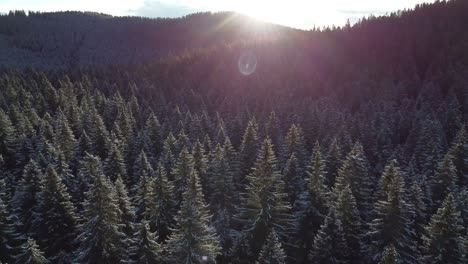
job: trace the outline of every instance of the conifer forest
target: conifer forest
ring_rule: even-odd
[[[468,0],[450,0],[425,4],[379,17],[368,17],[344,26],[302,30],[261,22],[233,12],[199,13],[180,18],[154,19],[139,17],[116,17],[92,12],[36,12],[14,11],[0,16],[0,262],[4,264],[84,263],[189,264],[468,264]]]

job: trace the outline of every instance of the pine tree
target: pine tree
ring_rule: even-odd
[[[44,253],[40,250],[36,243],[33,239],[29,238],[22,247],[21,249],[22,253],[16,257],[16,263],[19,264],[45,264],[50,262],[44,257]]]
[[[168,179],[170,180],[174,180],[174,178],[172,174],[172,170],[176,162],[176,155],[178,154],[176,151],[176,147],[177,141],[173,135],[172,132],[170,132],[164,142],[163,147],[163,151],[161,155],[161,159],[160,160],[164,166],[165,169],[168,174]]]
[[[187,180],[187,186],[182,196],[183,200],[179,211],[176,217],[177,226],[174,229],[173,233],[169,238],[165,247],[165,251],[169,253],[165,258],[166,263],[215,263],[215,259],[218,254],[220,249],[218,239],[213,229],[208,226],[209,218],[207,207],[204,201],[202,192],[195,169],[192,167]]]
[[[421,263],[441,264],[446,263],[457,264],[466,263],[466,259],[464,256],[464,239],[462,236],[462,227],[460,223],[460,213],[457,211],[453,195],[449,194],[435,215],[433,215],[429,224],[426,228],[426,233],[423,237],[424,245],[422,251]]]
[[[334,207],[331,207],[329,213],[325,218],[324,222],[321,226],[316,235],[313,243],[313,247],[310,254],[310,261],[313,263],[332,263],[336,264],[341,263],[349,263],[349,251],[341,223]]]
[[[284,183],[276,166],[276,159],[270,139],[265,139],[260,150],[252,173],[247,176],[248,184],[238,218],[243,227],[242,238],[237,246],[238,253],[236,253],[241,262],[243,262],[256,259],[268,235],[267,231],[274,227],[277,231],[280,239],[284,240],[290,233],[293,226],[293,220],[290,214],[291,207],[287,203],[287,195],[284,191]]]
[[[257,259],[256,264],[285,264],[286,262],[286,257],[284,251],[274,230],[272,230],[269,235],[263,246],[261,251],[260,252],[258,260]]]
[[[133,186],[134,188],[133,192],[134,191],[138,191],[140,185],[146,181],[148,177],[152,178],[154,175],[154,171],[152,165],[151,165],[145,152],[142,150],[139,154],[133,165],[132,176],[127,184],[129,186]]]
[[[161,246],[157,243],[157,239],[156,234],[151,232],[148,224],[144,221],[138,225],[138,229],[135,235],[136,239],[136,243],[130,250],[130,251],[134,257],[134,261],[131,263],[144,264],[154,264],[161,263]]]
[[[392,162],[386,166],[385,172],[394,171],[389,179],[380,182],[388,182],[387,186],[382,186],[381,189],[386,190],[386,197],[381,197],[377,202],[375,206],[375,217],[370,224],[370,230],[368,233],[368,240],[370,241],[366,250],[372,261],[378,261],[382,256],[383,251],[388,244],[393,244],[401,256],[402,260],[406,263],[415,263],[418,256],[416,245],[416,241],[413,240],[412,220],[414,219],[414,212],[412,207],[405,198],[406,192],[403,180],[399,168]],[[381,178],[385,178],[386,172]]]
[[[398,253],[393,245],[391,245],[386,247],[382,255],[382,257],[379,263],[380,264],[397,264],[402,262],[399,259]]]
[[[36,195],[37,204],[34,208],[33,219],[33,231],[45,253],[49,257],[56,256],[60,258],[60,252],[71,252],[74,248],[73,240],[74,240],[76,233],[77,218],[74,207],[71,201],[71,197],[68,193],[66,188],[61,179],[52,166],[49,166],[45,174],[40,183],[40,190]]]
[[[93,167],[88,169],[92,174],[87,175],[91,180],[91,184],[89,189],[86,194],[86,200],[84,204],[84,214],[85,220],[80,228],[81,232],[76,240],[80,245],[76,252],[75,263],[89,263],[94,264],[109,263],[126,263],[128,255],[124,240],[125,236],[119,229],[120,222],[118,205],[112,185],[108,179],[104,176],[99,158],[89,155],[85,158],[87,161],[86,166]]]

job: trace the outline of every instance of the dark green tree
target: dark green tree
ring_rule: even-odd
[[[274,230],[272,230],[269,235],[263,246],[261,251],[260,252],[258,260],[257,259],[256,264],[285,264],[286,262],[286,258],[285,253],[279,240]]]
[[[453,194],[449,194],[435,215],[433,215],[429,224],[426,228],[426,232],[423,237],[424,245],[423,244],[421,263],[428,263],[435,264],[450,263],[457,264],[466,263],[466,259],[464,255],[464,246],[465,240],[462,236],[462,228],[460,218],[460,214],[456,207]]]
[[[214,229],[208,226],[210,217],[203,196],[202,192],[195,169],[192,167],[187,180],[187,186],[182,196],[183,200],[179,211],[176,217],[177,225],[164,247],[167,254],[165,257],[165,263],[215,263],[216,256],[219,254],[220,248],[218,238],[215,233]]]
[[[74,241],[77,231],[77,218],[74,206],[71,201],[71,197],[61,179],[53,167],[50,164],[45,174],[40,183],[40,190],[36,195],[37,204],[34,208],[32,228],[34,235],[38,238],[39,244],[44,250],[47,257],[56,257],[61,258],[63,253],[69,253],[75,248]]]
[[[94,173],[86,176],[91,179],[91,184],[86,194],[86,200],[83,205],[84,209],[83,213],[85,218],[83,223],[80,227],[80,233],[76,240],[79,244],[79,248],[76,251],[75,263],[90,263],[94,264],[113,263],[126,263],[128,259],[128,250],[125,246],[125,236],[120,230],[119,226],[121,222],[119,218],[120,211],[119,210],[116,196],[111,183],[104,175],[102,169],[100,159],[94,156],[89,155],[85,158],[86,162],[86,166],[90,167],[87,171]]]
[[[21,252],[22,252],[20,255],[16,256],[16,260],[15,263],[20,264],[45,264],[50,262],[44,257],[44,253],[40,250],[34,239],[29,238],[24,244],[21,248]]]
[[[143,223],[139,224],[135,235],[136,239],[136,242],[134,246],[130,248],[130,251],[133,256],[134,260],[132,263],[143,264],[157,264],[162,262],[161,249],[162,251],[160,244],[158,244],[156,234],[151,232],[148,224],[144,220]]]

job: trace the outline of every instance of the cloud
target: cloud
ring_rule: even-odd
[[[133,10],[129,10],[128,14],[129,13],[136,16],[153,17],[179,17],[187,15],[193,13],[207,10],[193,8],[183,4],[177,1],[173,1],[173,3],[168,3],[157,1],[145,0],[142,6],[138,8]]]

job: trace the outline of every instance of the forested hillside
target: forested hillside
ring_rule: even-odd
[[[251,34],[253,28],[240,26],[251,21],[238,15],[230,30],[211,38],[195,32],[208,32],[217,23],[233,14],[201,14],[178,20],[154,20],[135,18],[114,18],[92,14],[16,14],[0,17],[0,33],[13,50],[22,50],[25,60],[13,59],[5,64],[0,79],[0,258],[1,263],[287,263],[357,263],[462,264],[468,262],[468,137],[466,129],[468,115],[468,0],[458,0],[424,5],[385,17],[364,19],[355,25],[323,30],[301,31],[268,25],[256,28],[262,33]],[[67,35],[86,27],[84,21],[106,24],[102,33],[81,42],[78,54],[68,49],[73,46],[61,42],[75,40]],[[57,29],[41,33],[30,26],[42,26],[37,19]],[[188,34],[172,34],[161,30],[175,24]],[[130,31],[157,44],[126,38]],[[67,24],[57,23],[55,19],[67,19],[74,30],[64,30]],[[126,54],[133,49],[139,55],[129,60]],[[145,35],[147,31],[154,26],[154,35]],[[104,41],[119,46],[111,49]],[[129,40],[117,42],[112,36]]]

